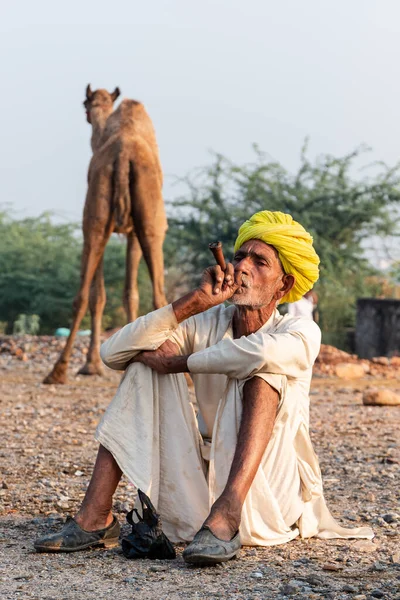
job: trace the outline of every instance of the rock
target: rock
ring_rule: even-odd
[[[358,595],[352,597],[354,598],[351,600],[366,600],[367,598],[367,596],[363,594]]]
[[[360,552],[370,553],[375,551],[378,550],[379,546],[371,541],[369,540],[359,540],[352,544],[351,548]]]
[[[256,571],[256,572],[251,573],[250,577],[257,579],[260,579],[264,577],[262,573],[260,571]]]
[[[393,406],[400,405],[400,395],[395,393],[388,389],[372,389],[364,392],[362,400],[364,405],[373,405],[382,406],[386,405]]]
[[[333,563],[327,563],[322,566],[323,571],[324,570],[329,571],[338,571],[343,569],[343,567],[344,566]]]
[[[131,509],[132,508],[131,503],[130,503],[127,501],[124,502],[120,501],[116,501],[114,504],[114,510],[120,513],[128,513]]]
[[[296,595],[300,590],[299,586],[297,586],[289,584],[284,584],[286,585],[282,586],[280,590],[282,594],[287,595]]]
[[[390,364],[395,367],[400,367],[400,356],[393,356],[390,360]]]
[[[385,594],[380,589],[376,589],[370,592],[371,596],[375,598],[384,598]]]
[[[164,572],[168,570],[168,567],[165,565],[154,565],[149,568],[149,571],[154,572]]]
[[[356,379],[364,377],[365,371],[361,364],[353,363],[340,363],[336,365],[335,370],[337,377],[344,379]]]
[[[381,572],[386,570],[386,566],[381,563],[377,562],[376,562],[372,565],[371,570]]]
[[[372,358],[372,361],[373,363],[382,365],[387,366],[390,364],[390,361],[388,357],[381,356],[383,357],[378,357]]]
[[[354,586],[347,584],[342,587],[342,591],[349,593],[356,593],[360,590]]]
[[[392,563],[396,564],[400,564],[400,552],[397,552],[391,556],[391,559]]]
[[[304,578],[306,582],[313,586],[319,586],[324,584],[324,579],[316,575],[309,575]]]
[[[395,522],[399,519],[399,515],[393,513],[389,513],[382,516],[382,517],[385,522],[390,524],[391,523]]]
[[[123,580],[126,583],[135,583],[137,582],[137,578],[135,577],[128,577]]]
[[[353,355],[347,353],[332,346],[324,344],[321,344],[319,354],[316,361],[318,363],[329,364],[333,364],[342,363],[351,359]]]
[[[2,481],[1,488],[2,489],[6,490],[9,489],[9,488],[6,482],[4,481]]]

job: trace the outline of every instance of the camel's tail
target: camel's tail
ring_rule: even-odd
[[[115,223],[118,228],[124,228],[128,226],[131,216],[130,178],[130,162],[128,156],[124,156],[124,153],[120,153],[117,157],[115,164],[114,177],[113,208]]]

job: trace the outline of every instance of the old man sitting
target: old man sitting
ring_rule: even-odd
[[[241,226],[235,246],[233,262],[223,271],[217,266],[206,269],[198,288],[176,301],[127,325],[103,344],[100,355],[107,366],[125,371],[120,385],[97,430],[96,436],[100,447],[91,482],[79,512],[60,532],[37,541],[35,546],[38,551],[69,551],[102,544],[111,545],[118,540],[119,526],[111,511],[112,497],[123,472],[135,486],[147,493],[161,515],[165,533],[174,542],[191,542],[184,552],[186,562],[208,564],[227,560],[235,556],[242,544],[264,546],[284,543],[298,537],[373,537],[369,528],[346,529],[337,524],[330,514],[324,500],[320,470],[309,436],[309,391],[313,364],[320,348],[320,329],[310,320],[281,315],[276,308],[280,302],[295,302],[311,289],[318,277],[318,258],[308,232],[289,215],[278,212],[263,211],[254,215]],[[196,404],[192,404],[185,376],[189,372],[194,382]]]

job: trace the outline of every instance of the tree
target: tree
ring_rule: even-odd
[[[211,166],[186,179],[188,193],[172,203],[174,210],[167,240],[170,261],[177,256],[178,250],[186,258],[187,276],[193,283],[206,265],[211,263],[208,241],[221,240],[225,245],[227,257],[231,253],[238,229],[242,222],[255,212],[262,210],[277,210],[289,213],[313,234],[315,247],[321,259],[321,276],[317,287],[320,297],[321,325],[326,334],[354,325],[356,297],[369,293],[365,278],[375,272],[365,257],[361,242],[372,235],[389,236],[396,232],[398,225],[397,209],[400,199],[400,166],[390,168],[381,163],[371,165],[363,171],[363,177],[358,179],[353,176],[357,160],[363,157],[367,149],[361,148],[341,158],[323,155],[313,165],[307,156],[307,144],[301,151],[301,164],[297,173],[291,174],[281,164],[270,160],[255,147],[256,160],[253,164],[238,166],[217,154]]]
[[[79,225],[75,223],[55,224],[52,213],[44,213],[38,217],[19,219],[12,218],[10,210],[3,209],[0,214],[0,321],[8,321],[7,332],[12,332],[14,322],[19,314],[30,315],[37,314],[40,318],[40,333],[52,333],[56,327],[69,325],[72,317],[72,303],[79,284],[82,243]],[[105,279],[108,300],[105,312],[104,325],[112,328],[126,323],[126,317],[122,307],[122,295],[125,273],[125,242],[115,237],[110,240],[105,253],[104,262]],[[139,283],[141,291],[141,311],[146,312],[151,309],[151,288],[146,270],[142,264],[139,273]],[[83,327],[89,326],[90,322],[86,316]]]

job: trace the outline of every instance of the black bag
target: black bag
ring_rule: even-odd
[[[132,525],[132,532],[126,537],[122,538],[122,551],[125,557],[131,559],[139,558],[162,559],[175,559],[176,555],[175,550],[168,538],[163,532],[160,517],[156,512],[148,496],[138,489],[138,494],[142,507],[143,518],[136,509],[131,510],[126,517],[129,524]],[[134,512],[140,521],[134,523],[133,516]]]

